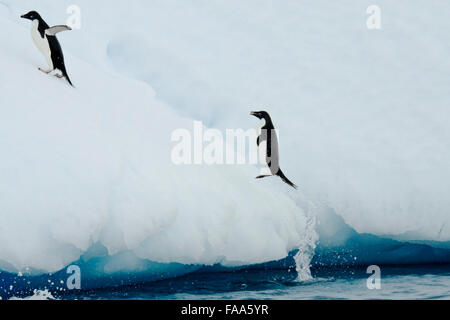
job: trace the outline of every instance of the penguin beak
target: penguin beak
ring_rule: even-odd
[[[22,15],[19,17],[24,18],[25,15]]]
[[[258,117],[258,112],[251,112],[250,115],[257,117]]]

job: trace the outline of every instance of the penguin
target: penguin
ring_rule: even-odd
[[[277,176],[281,178],[284,182],[295,189],[298,187],[286,177],[280,168],[279,165],[278,139],[277,134],[270,116],[266,111],[257,111],[249,113],[252,115],[264,121],[258,131],[257,144],[261,156],[265,163],[268,167],[268,174],[261,175],[255,178],[259,179],[271,176]],[[265,142],[265,148],[263,143]]]
[[[32,21],[31,34],[33,41],[37,47],[44,56],[49,66],[48,70],[37,68],[41,71],[47,74],[55,70],[59,70],[63,74],[55,74],[59,78],[63,78],[64,76],[72,87],[73,85],[67,73],[64,61],[63,53],[59,42],[55,35],[62,31],[71,30],[71,28],[65,25],[59,25],[52,27],[49,26],[36,11],[31,11],[26,14],[22,15],[21,18],[27,19]]]

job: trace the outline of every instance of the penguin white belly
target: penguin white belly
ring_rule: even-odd
[[[40,32],[39,34],[38,26],[39,22],[35,19],[32,24],[31,33],[32,39],[36,46],[39,50],[44,56],[51,70],[55,69],[54,68],[53,63],[51,57],[51,52],[49,43],[46,35],[44,33],[44,38],[42,38]]]
[[[260,143],[258,147],[258,157],[261,168],[260,174],[263,175],[271,175],[271,172],[267,162],[267,140],[266,135],[267,137],[267,132],[263,132],[263,127],[264,127],[266,123],[264,119],[263,118],[261,125],[257,129],[257,136],[260,137]]]
[[[259,160],[261,167],[261,175],[270,175],[272,174],[270,170],[270,168],[268,164],[267,151],[267,141],[264,141],[260,143],[259,150]]]

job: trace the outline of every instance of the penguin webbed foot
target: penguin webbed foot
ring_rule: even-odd
[[[39,70],[44,73],[47,74],[48,74],[54,70],[45,70],[39,67],[38,70]]]

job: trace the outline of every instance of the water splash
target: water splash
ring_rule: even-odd
[[[307,216],[307,220],[305,232],[305,236],[298,249],[300,249],[294,257],[296,265],[297,278],[296,281],[301,282],[309,281],[313,279],[310,268],[310,264],[313,257],[318,240],[319,237],[315,229],[316,225],[316,217],[314,213],[316,211],[316,207],[310,203],[310,210],[305,210]]]
[[[27,297],[23,298],[13,297],[9,300],[56,300],[51,293],[47,290],[37,290],[35,289],[32,296]]]
[[[294,259],[296,264],[297,278],[295,281],[300,282],[308,281],[313,279],[310,268],[310,263],[314,255],[314,251],[315,247],[308,245],[302,245],[299,249],[298,253],[295,255]]]

